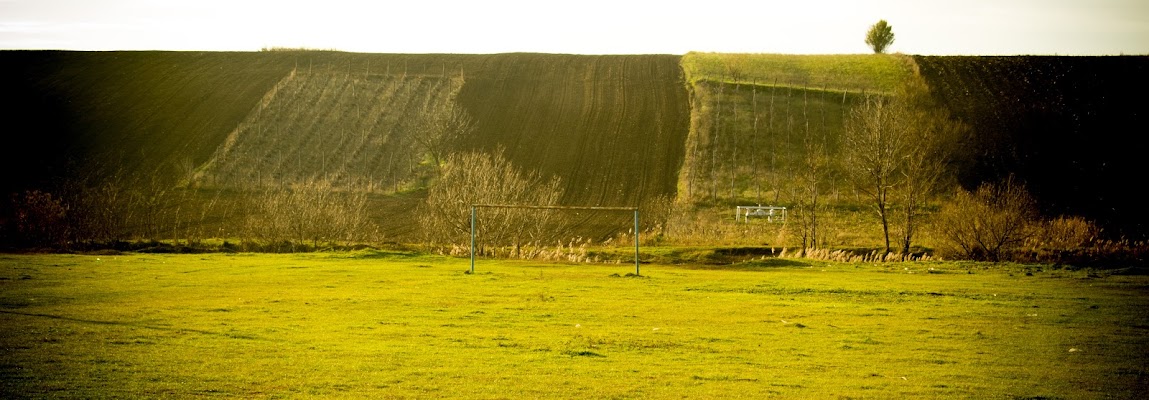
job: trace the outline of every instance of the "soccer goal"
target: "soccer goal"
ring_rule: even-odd
[[[497,204],[472,204],[471,209],[470,232],[470,272],[474,273],[475,267],[476,225],[476,221],[478,210],[485,208],[531,209],[538,210],[587,210],[610,211],[628,211],[633,212],[634,232],[634,253],[635,275],[640,275],[639,254],[639,221],[640,215],[638,207],[603,207],[581,206],[551,206],[529,205]]]

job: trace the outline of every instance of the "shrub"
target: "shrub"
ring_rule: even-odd
[[[62,244],[67,240],[68,226],[66,219],[68,209],[59,198],[49,193],[36,190],[30,190],[12,196],[12,203],[14,214],[7,229],[15,236],[12,243],[18,246],[39,247],[50,247]]]
[[[1036,250],[1044,249],[1058,251],[1071,250],[1089,247],[1099,238],[1100,228],[1092,222],[1080,217],[1071,216],[1069,217],[1061,217],[1044,222],[1041,229],[1030,241],[1030,246]]]
[[[1016,259],[1018,251],[1037,231],[1037,205],[1023,185],[1016,183],[1011,177],[997,184],[983,184],[973,193],[960,189],[951,200],[943,206],[935,221],[934,227],[942,243],[938,250],[942,257],[989,261],[1004,261]]]
[[[452,244],[465,243],[470,233],[470,206],[475,204],[530,205],[556,205],[563,194],[560,178],[554,177],[546,179],[536,172],[523,172],[499,153],[493,154],[471,152],[448,155],[441,178],[430,189],[426,200],[419,210],[419,219],[429,244]],[[544,234],[549,223],[553,222],[554,212],[511,208],[492,208],[483,210],[479,223],[484,243],[497,246],[504,245],[514,245],[517,250],[521,244],[548,239]]]
[[[372,240],[371,235],[377,230],[367,218],[367,200],[366,191],[360,190],[338,191],[333,188],[331,182],[326,180],[309,180],[289,187],[265,189],[262,193],[252,196],[251,214],[247,218],[247,232],[249,237],[265,243],[284,243],[291,251],[317,249],[321,244],[334,246],[341,242],[345,244]]]

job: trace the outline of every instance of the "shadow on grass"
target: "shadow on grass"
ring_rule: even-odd
[[[149,325],[137,323],[116,321],[107,321],[93,320],[46,314],[20,312],[4,310],[0,310],[0,313],[32,317],[36,317],[75,322],[97,325],[126,327],[173,332],[187,332],[219,337],[250,340],[263,340],[254,336],[241,334],[216,332],[197,329],[185,328],[177,328]]]
[[[379,249],[373,249],[369,250],[361,250],[353,252],[350,254],[349,258],[356,259],[408,259],[426,256],[426,254],[413,250],[401,250]]]
[[[742,271],[759,271],[780,268],[785,268],[806,267],[812,265],[804,260],[773,258],[765,258],[761,259],[724,265],[699,265],[691,266],[692,269],[719,270]]]

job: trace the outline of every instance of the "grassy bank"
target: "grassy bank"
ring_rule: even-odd
[[[731,84],[748,84],[845,91],[891,92],[912,76],[912,62],[904,55],[872,55],[866,54],[822,55],[762,54],[691,52],[682,57],[682,66],[691,84],[700,81],[723,82]]]
[[[289,255],[45,255],[0,257],[0,344],[0,392],[3,397],[253,398],[286,397],[620,398],[825,397],[1133,398],[1149,389],[1145,380],[1149,278],[1009,265],[938,263],[858,265],[770,259],[721,267],[644,265],[642,278],[621,278],[634,266],[549,264],[480,260],[476,275],[465,275],[467,260],[402,253],[361,252]]]

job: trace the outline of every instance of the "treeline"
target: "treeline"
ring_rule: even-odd
[[[0,246],[10,249],[64,250],[113,246],[117,243],[165,240],[184,246],[210,250],[217,245],[204,243],[211,239],[230,240],[229,250],[276,251],[301,251],[379,242],[383,240],[378,227],[368,217],[368,195],[366,191],[336,189],[330,181],[312,180],[287,186],[244,192],[179,188],[152,182],[106,182],[95,185],[71,187],[57,193],[31,190],[11,195],[5,205],[5,214],[0,227]]]

